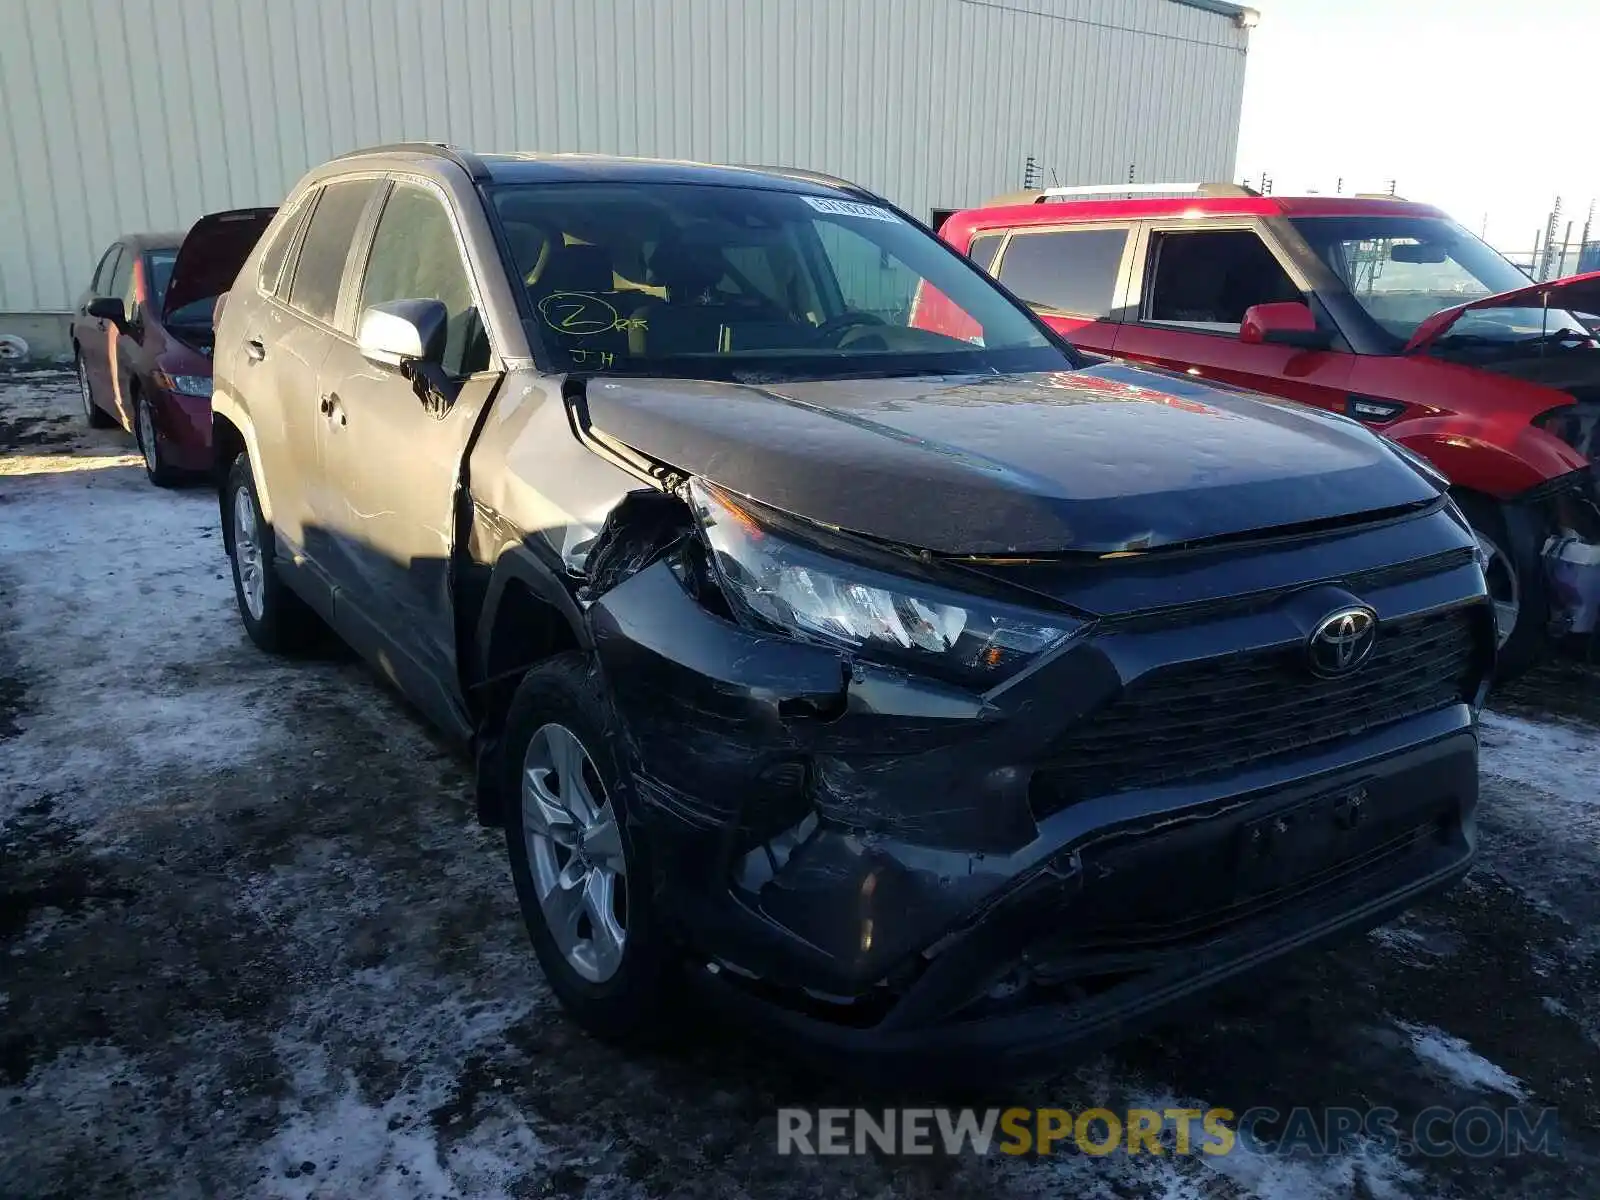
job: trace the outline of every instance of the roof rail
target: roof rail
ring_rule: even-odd
[[[1093,195],[1176,195],[1191,194],[1207,196],[1251,196],[1260,194],[1246,185],[1225,182],[1182,182],[1178,183],[1132,183],[1044,188],[1037,203],[1053,199]]]
[[[1129,183],[1080,185],[1024,190],[1001,195],[984,202],[983,207],[1049,203],[1053,201],[1102,197],[1109,198],[1205,196],[1261,196],[1260,192],[1246,185],[1226,182],[1180,182],[1176,183]]]
[[[848,180],[824,173],[802,169],[771,165],[739,163],[732,165],[737,169],[759,172],[834,187],[852,194],[876,201],[883,199],[869,190]]]
[[[384,153],[413,153],[442,158],[453,163],[463,169],[474,182],[484,182],[492,177],[487,168],[476,155],[445,143],[416,141],[392,143],[354,150],[338,156],[338,160]]]
[[[1362,192],[1354,194],[1355,198],[1374,200],[1385,200],[1404,201],[1404,197],[1389,192],[1373,193]]]

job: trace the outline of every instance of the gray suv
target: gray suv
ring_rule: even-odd
[[[219,307],[212,428],[223,525],[243,625],[264,650],[298,651],[331,627],[476,759],[481,818],[505,828],[513,879],[536,952],[557,996],[591,1030],[623,1038],[656,1031],[686,988],[789,1045],[889,1068],[1048,1063],[1039,1052],[1089,1048],[1283,953],[1366,928],[1460,877],[1473,857],[1479,708],[1496,647],[1476,541],[1433,470],[1349,420],[1173,374],[1084,360],[1030,311],[915,220],[866,190],[806,172],[573,156],[474,155],[427,144],[350,154],[314,170],[293,190]]]

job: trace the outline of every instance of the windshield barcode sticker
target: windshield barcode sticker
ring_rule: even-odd
[[[900,223],[898,217],[886,209],[870,204],[810,196],[802,196],[803,200],[817,211],[834,215],[853,217],[896,223]]]

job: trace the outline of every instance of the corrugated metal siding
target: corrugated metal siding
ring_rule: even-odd
[[[1020,186],[1025,156],[1034,154],[1050,183],[1122,181],[1133,163],[1140,180],[1228,178],[1233,170],[1247,35],[1225,17],[1166,0],[272,0],[0,0],[0,275],[0,312],[63,311],[73,303],[106,243],[123,232],[185,226],[207,210],[276,202],[306,168],[350,148],[403,139],[447,140],[478,149],[577,150],[789,165],[834,173],[871,186],[925,219],[932,207],[959,207]]]

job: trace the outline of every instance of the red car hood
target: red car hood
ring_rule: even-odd
[[[252,208],[213,213],[202,217],[191,227],[178,251],[162,304],[163,323],[169,314],[197,300],[215,297],[228,290],[243,264],[276,212],[276,208]]]
[[[1478,298],[1468,303],[1441,310],[1424,320],[1417,328],[1405,347],[1406,353],[1422,349],[1447,332],[1465,312],[1477,309],[1508,307],[1544,307],[1600,314],[1600,270],[1541,283],[1530,282],[1527,286]]]

